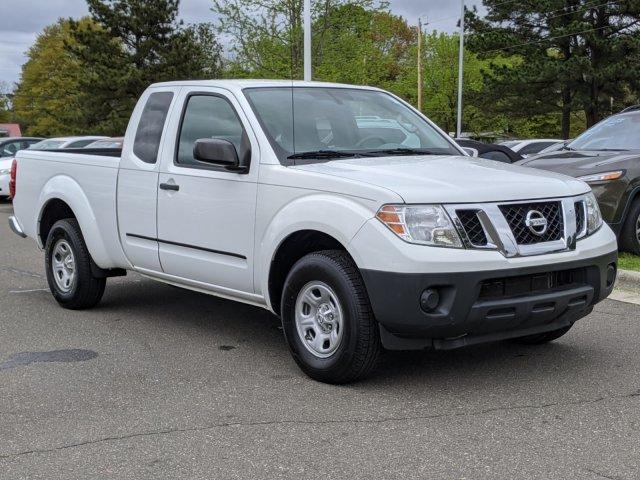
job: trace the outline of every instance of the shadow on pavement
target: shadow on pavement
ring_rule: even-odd
[[[578,378],[598,364],[600,358],[607,355],[607,350],[572,341],[572,332],[556,342],[540,346],[524,346],[509,342],[502,342],[447,351],[384,352],[376,374],[366,381],[345,388],[368,389],[390,384],[402,385],[422,389],[429,385],[434,388],[445,389],[467,383],[482,389],[494,389],[504,383],[513,388],[514,384],[544,382],[556,383],[565,378]],[[125,321],[141,322],[143,328],[154,326],[178,329],[188,326],[197,330],[198,338],[214,344],[218,337],[233,338],[256,357],[264,357],[265,362],[273,361],[274,350],[284,356],[289,355],[278,318],[262,309],[142,279],[138,281],[122,281],[109,285],[103,303],[93,312],[110,317],[116,316]]]

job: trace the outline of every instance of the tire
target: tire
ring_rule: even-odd
[[[301,370],[317,381],[333,384],[341,384],[363,379],[375,369],[382,348],[378,328],[360,272],[347,253],[335,249],[308,254],[293,266],[286,279],[282,296],[281,307],[283,330],[292,355]]]
[[[566,334],[570,330],[573,325],[569,325],[569,326],[561,328],[557,330],[552,331],[518,338],[514,339],[514,342],[525,345],[539,345],[547,343],[557,339]]]
[[[95,278],[92,274],[91,268],[92,260],[85,243],[79,225],[75,219],[65,219],[56,222],[49,232],[45,246],[45,262],[47,281],[52,294],[58,303],[64,308],[76,310],[91,308],[98,304],[104,293],[106,282],[106,278]]]
[[[640,255],[640,200],[635,200],[630,207],[628,214],[620,234],[620,250],[637,255]]]

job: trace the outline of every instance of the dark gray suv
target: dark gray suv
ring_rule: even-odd
[[[560,150],[528,158],[517,163],[521,165],[553,171],[582,179],[590,185],[598,200],[604,219],[619,236],[619,245],[621,250],[640,255],[640,106],[631,107],[596,124]]]

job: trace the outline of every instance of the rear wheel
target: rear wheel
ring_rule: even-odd
[[[640,255],[640,200],[635,200],[632,204],[620,234],[620,244],[621,250],[638,255]]]
[[[350,382],[363,378],[375,368],[381,349],[378,327],[360,273],[350,257],[343,251],[331,250],[308,254],[294,265],[286,279],[281,303],[283,328],[289,347],[296,362],[305,373],[315,380],[337,384]]]
[[[561,328],[557,330],[552,331],[539,334],[531,335],[514,339],[515,342],[526,345],[537,345],[547,343],[557,339],[566,334],[570,330],[573,325],[569,325],[569,326]]]
[[[45,258],[46,274],[49,287],[56,301],[65,308],[72,309],[84,309],[94,307],[100,300],[105,290],[106,278],[94,278],[91,271],[91,258],[83,238],[79,225],[75,219],[65,219],[57,222],[53,225],[48,235],[45,247]]]

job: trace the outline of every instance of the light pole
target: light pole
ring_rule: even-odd
[[[460,138],[462,131],[462,115],[463,85],[463,72],[464,50],[464,23],[465,5],[464,0],[461,0],[460,30],[459,54],[458,90],[457,113],[457,119],[456,138]]]
[[[422,25],[421,20],[422,19],[418,18],[418,36],[417,59],[417,106],[418,110],[422,112],[423,96],[423,90],[422,67]]]
[[[303,11],[304,44],[304,81],[312,81],[311,49],[311,0],[304,0]]]

